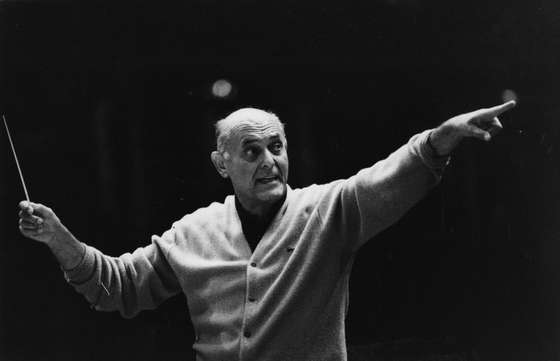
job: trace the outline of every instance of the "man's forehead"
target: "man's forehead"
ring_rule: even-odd
[[[261,138],[265,137],[280,136],[284,135],[282,126],[278,119],[272,114],[256,109],[248,108],[250,109],[243,109],[230,114],[225,120],[224,128],[224,132],[239,138]]]

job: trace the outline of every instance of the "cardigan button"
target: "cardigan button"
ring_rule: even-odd
[[[250,338],[251,336],[251,332],[248,330],[247,329],[244,333],[244,337],[246,338]]]
[[[250,297],[249,296],[248,301],[252,303],[256,301],[256,299],[252,297]]]
[[[253,261],[250,265],[252,266],[250,267],[255,267],[258,265],[254,262]]]

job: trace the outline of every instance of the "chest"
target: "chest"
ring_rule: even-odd
[[[232,303],[241,302],[248,297],[249,290],[264,294],[274,288],[285,290],[293,285],[297,276],[312,269],[318,261],[335,253],[324,249],[327,244],[324,239],[320,219],[312,215],[311,209],[300,213],[296,221],[286,218],[273,221],[264,233],[257,246],[252,253],[239,222],[234,223],[227,227],[207,227],[188,230],[183,238],[178,241],[169,253],[169,261],[176,274],[189,301],[195,304],[199,302],[206,304],[215,300],[222,302],[229,299]]]

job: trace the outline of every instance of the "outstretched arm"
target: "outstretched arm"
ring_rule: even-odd
[[[132,253],[126,253],[118,257],[111,257],[77,240],[61,222],[52,209],[40,204],[22,201],[20,205],[20,230],[23,235],[47,245],[60,263],[65,272],[66,279],[98,310],[108,311],[117,310],[125,317],[132,317],[141,310],[154,308],[167,298],[180,291],[177,279],[166,258],[166,250],[173,241],[173,230],[166,232],[163,237],[154,237],[150,245],[138,249]]]
[[[425,131],[412,137],[407,145],[403,146],[383,160],[378,162],[371,167],[362,170],[354,176],[332,188],[333,192],[327,193],[322,203],[320,212],[323,218],[338,226],[341,234],[353,249],[357,249],[366,241],[398,220],[438,182],[452,150],[457,147],[461,140],[467,137],[474,137],[487,141],[502,128],[498,116],[515,106],[515,102],[508,102],[498,106],[475,111],[453,117],[434,129]]]

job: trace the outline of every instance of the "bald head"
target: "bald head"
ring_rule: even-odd
[[[284,125],[275,114],[256,108],[243,108],[229,114],[226,118],[220,120],[215,124],[217,148],[218,152],[223,152],[231,136],[235,131],[248,126],[251,127],[266,127],[271,126],[278,127],[285,139]]]
[[[276,204],[284,198],[287,192],[287,181],[289,166],[287,150],[287,144],[283,125],[273,113],[253,108],[244,108],[234,112],[216,123],[217,149],[211,153],[211,159],[218,173],[223,177],[231,180],[235,194],[244,208],[253,214],[262,216]]]

